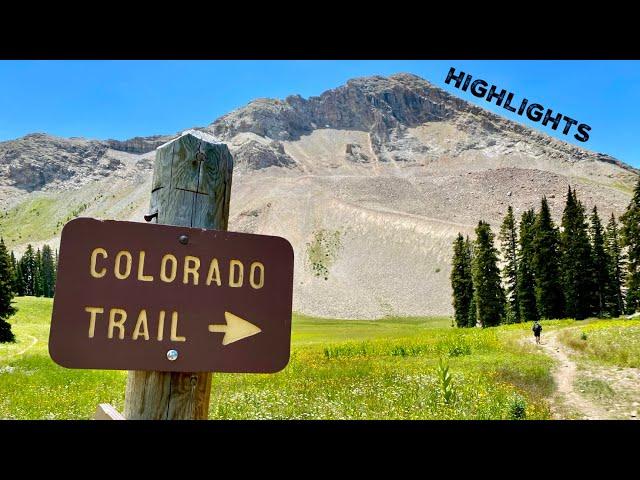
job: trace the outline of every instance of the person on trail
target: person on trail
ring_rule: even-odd
[[[535,339],[537,344],[540,344],[540,335],[542,330],[542,326],[539,322],[537,319],[532,326],[532,330],[534,333]]]

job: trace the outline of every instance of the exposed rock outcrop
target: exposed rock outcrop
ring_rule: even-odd
[[[234,158],[234,167],[251,170],[262,169],[269,167],[290,167],[295,165],[295,161],[285,152],[283,144],[277,141],[266,141],[260,138],[246,137],[241,139],[236,138],[236,141],[230,145],[230,150]]]
[[[205,128],[223,140],[229,141],[241,133],[249,133],[277,141],[294,141],[319,129],[355,130],[369,132],[372,149],[380,161],[409,161],[418,156],[437,158],[443,154],[456,155],[466,150],[476,150],[490,147],[503,148],[507,151],[519,142],[524,142],[538,154],[571,162],[586,160],[604,161],[634,171],[627,165],[605,154],[595,153],[554,138],[485,110],[450,94],[415,75],[403,73],[388,77],[376,76],[349,80],[345,85],[306,100],[297,94],[283,99],[257,99],[243,107],[221,117]],[[468,138],[451,148],[434,148],[414,136],[411,130],[427,123],[441,123],[455,126],[459,136]],[[252,153],[246,164],[251,166],[253,161],[263,165],[269,162]],[[274,153],[262,148],[264,155],[273,157]]]
[[[60,138],[41,133],[27,135],[19,139],[0,143],[0,184],[13,186],[28,191],[32,191],[41,189],[51,182],[60,183],[79,177],[93,179],[108,175],[122,166],[120,160],[108,155],[108,147],[103,142],[74,138]]]
[[[111,149],[136,154],[144,154],[152,151],[161,145],[178,135],[155,135],[157,136],[143,137],[136,137],[123,141],[110,139],[105,142]]]

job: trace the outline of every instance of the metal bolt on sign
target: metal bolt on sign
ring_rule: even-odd
[[[176,350],[172,349],[168,351],[166,355],[168,360],[170,361],[174,361],[177,360],[178,356],[178,352]]]

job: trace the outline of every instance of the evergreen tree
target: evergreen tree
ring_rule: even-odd
[[[534,223],[533,246],[533,266],[535,282],[536,304],[540,318],[561,318],[564,314],[564,299],[559,276],[560,271],[559,234],[551,216],[547,200],[543,197],[541,203],[541,208],[537,215]]]
[[[9,317],[16,313],[16,309],[12,306],[12,301],[14,297],[12,274],[11,260],[2,238],[0,238],[0,343],[12,342],[15,341],[15,336],[11,330],[11,326],[7,321]]]
[[[620,241],[617,222],[613,213],[612,213],[605,232],[605,247],[609,261],[609,283],[606,305],[606,309],[609,315],[613,317],[619,317],[624,311],[624,299],[622,291],[622,286],[624,282],[624,274],[625,260]]]
[[[18,290],[17,273],[17,261],[13,251],[11,251],[10,256],[11,269],[12,279],[11,277],[12,282],[12,286],[14,294],[17,294]]]
[[[467,327],[470,314],[470,306],[473,295],[473,288],[471,266],[471,253],[469,250],[469,241],[465,242],[463,236],[459,233],[454,243],[454,251],[452,263],[452,269],[450,278],[453,291],[453,303],[455,320],[458,327]]]
[[[468,320],[467,326],[472,328],[477,326],[478,324],[478,317],[477,306],[475,300],[475,295],[473,295],[470,304]]]
[[[534,248],[533,244],[534,236],[534,225],[536,217],[534,210],[531,209],[524,212],[521,217],[519,232],[518,269],[518,285],[517,292],[519,301],[520,313],[520,319],[523,321],[534,321],[539,318],[536,304],[535,283],[533,261],[534,263]]]
[[[36,267],[35,271],[34,294],[35,296],[39,297],[43,296],[44,285],[43,284],[43,269],[42,254],[40,249],[38,248],[35,255],[35,263]]]
[[[22,284],[24,285],[23,292],[24,295],[32,296],[36,295],[37,269],[36,260],[36,256],[32,246],[29,243],[24,254],[19,261],[21,278]]]
[[[55,266],[53,253],[49,245],[44,245],[42,251],[41,271],[42,285],[42,295],[50,298],[54,296],[55,284]]]
[[[476,306],[478,322],[484,327],[499,325],[504,319],[505,296],[501,285],[500,272],[498,266],[498,253],[494,245],[494,237],[488,223],[480,221],[476,230],[476,238],[473,253],[473,278],[474,298]]]
[[[562,218],[562,232],[560,236],[561,268],[561,274],[562,284],[565,301],[565,314],[570,317],[578,319],[583,319],[595,313],[595,277],[592,259],[591,245],[589,240],[588,229],[585,218],[584,208],[577,198],[576,192],[569,187],[565,207]]]
[[[620,231],[623,246],[627,248],[627,279],[626,286],[627,288],[625,300],[627,313],[633,313],[640,309],[640,177],[634,189],[634,195],[624,214],[620,218],[622,226]]]
[[[478,320],[477,313],[477,309],[475,301],[473,284],[471,281],[471,301],[469,307],[469,312],[467,320],[467,327],[476,327]],[[465,243],[465,247],[469,261],[469,265],[471,269],[471,275],[473,272],[473,244],[470,240],[468,236],[466,236]]]
[[[22,265],[21,261],[16,261],[15,275],[14,290],[17,296],[22,296],[26,295],[25,290],[24,277],[22,269]]]
[[[595,283],[596,315],[600,317],[607,315],[607,305],[611,303],[609,299],[611,293],[610,264],[611,262],[605,247],[604,231],[597,211],[597,207],[594,206],[590,220],[591,226],[590,230],[592,246],[592,261],[595,278]]]
[[[520,322],[520,313],[518,289],[518,263],[517,252],[518,243],[516,222],[513,213],[513,209],[509,205],[507,213],[501,226],[499,239],[501,244],[502,259],[504,263],[502,273],[503,279],[506,284],[507,310],[507,318],[509,323],[516,322]]]
[[[58,249],[56,249],[54,255],[54,262],[53,279],[54,283],[53,284],[53,292],[55,295],[55,287],[57,280],[58,260]]]

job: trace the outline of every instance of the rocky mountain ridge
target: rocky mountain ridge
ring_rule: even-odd
[[[277,149],[280,142],[296,140],[321,128],[369,132],[372,149],[380,161],[407,161],[406,149],[422,154],[429,154],[430,149],[414,139],[409,130],[428,122],[442,122],[453,121],[459,129],[471,135],[491,137],[495,133],[506,134],[513,139],[521,140],[525,136],[529,142],[535,142],[556,158],[569,157],[576,161],[588,158],[615,164],[623,168],[632,168],[607,154],[592,152],[549,136],[519,123],[507,119],[452,95],[416,75],[408,74],[398,74],[388,77],[375,76],[350,80],[345,85],[323,93],[319,96],[305,99],[298,95],[290,96],[283,100],[271,99],[258,99],[241,108],[223,116],[205,128],[223,140],[230,140],[242,133],[251,133],[273,141],[272,148]],[[490,140],[485,144],[470,144],[468,148],[492,146]],[[263,168],[265,163],[252,164],[256,168]]]
[[[626,206],[639,171],[610,156],[585,150],[501,117],[454,96],[411,74],[399,74],[388,77],[358,78],[316,97],[289,96],[283,100],[258,99],[199,129],[228,144],[235,160],[229,230],[284,236],[293,244],[295,253],[294,309],[307,314],[346,318],[378,318],[385,315],[442,315],[451,313],[449,277],[452,240],[458,232],[471,236],[479,218],[488,221],[496,231],[508,205],[512,205],[516,214],[539,205],[541,195],[547,195],[555,219],[561,215],[567,184],[576,188],[587,209],[596,204],[602,216],[619,215]],[[148,208],[154,149],[174,136],[135,137],[129,140],[91,140],[34,134],[0,144],[0,229],[8,245],[18,251],[28,242],[58,243],[61,226],[76,215],[141,221]]]
[[[588,160],[613,164],[633,173],[636,169],[606,154],[592,152],[549,136],[495,114],[456,97],[412,74],[398,74],[388,77],[377,76],[350,80],[345,85],[308,99],[293,95],[283,99],[256,99],[246,106],[224,115],[208,126],[199,128],[230,144],[239,168],[254,170],[275,166],[295,168],[296,162],[286,153],[283,142],[295,141],[320,129],[360,131],[368,134],[368,146],[373,155],[366,155],[364,146],[358,143],[345,145],[344,157],[357,164],[364,165],[374,162],[410,162],[416,158],[438,159],[444,155],[456,156],[467,150],[476,150],[502,145],[518,152],[518,143],[534,144],[541,151],[537,154],[574,163]],[[94,140],[74,137],[64,138],[41,133],[33,133],[15,140],[0,142],[0,185],[12,186],[29,192],[45,188],[49,183],[61,186],[76,178],[76,184],[106,176],[124,166],[121,153],[145,155],[177,135],[157,135],[149,137],[136,137],[126,140]],[[429,122],[454,124],[458,131],[474,138],[469,142],[457,142],[444,148],[419,140],[411,130]]]

